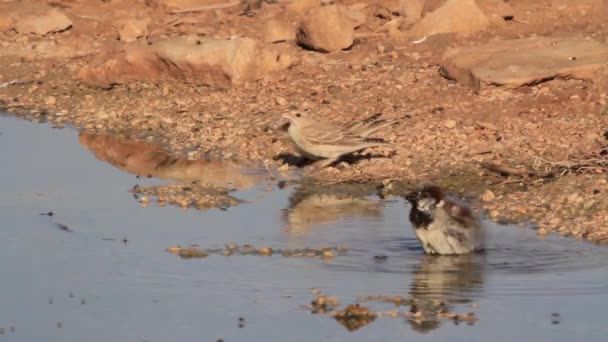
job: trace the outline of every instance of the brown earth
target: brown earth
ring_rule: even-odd
[[[539,0],[487,0],[467,1],[475,10],[464,15],[448,10],[454,1],[421,1],[409,7],[396,0],[335,1],[341,21],[353,24],[306,34],[320,37],[322,44],[353,36],[353,44],[331,44],[332,54],[304,49],[297,44],[301,22],[311,22],[310,10],[333,1],[304,0],[234,4],[230,1],[188,0],[103,1],[91,0],[5,1],[0,3],[0,107],[32,119],[71,125],[94,134],[124,132],[158,141],[174,153],[193,159],[204,157],[261,161],[286,173],[299,169],[276,157],[293,149],[281,127],[280,114],[292,109],[305,110],[324,120],[343,123],[378,113],[401,122],[377,134],[392,143],[392,147],[373,150],[372,157],[308,173],[311,178],[323,184],[353,181],[379,181],[389,193],[396,182],[436,181],[457,192],[475,196],[494,220],[530,220],[539,225],[539,235],[554,231],[596,241],[608,241],[608,186],[606,153],[608,122],[608,61],[594,54],[592,72],[578,78],[576,73],[553,73],[512,88],[485,83],[472,64],[451,81],[444,55],[448,49],[500,44],[500,40],[540,37],[555,38],[558,46],[562,37],[604,48],[608,35],[608,0]],[[528,65],[524,57],[505,64],[499,53],[483,63],[485,71],[545,67],[541,60],[553,52],[551,43]],[[503,167],[511,176],[499,175],[479,165],[487,161]],[[570,56],[577,66],[586,62]],[[27,24],[27,33],[17,29]]]

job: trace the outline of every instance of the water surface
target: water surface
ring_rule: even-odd
[[[462,341],[603,341],[608,331],[605,316],[608,299],[608,249],[572,239],[553,236],[540,240],[531,229],[486,223],[489,234],[486,253],[467,257],[425,257],[407,221],[407,205],[397,199],[382,200],[374,196],[356,197],[330,191],[314,192],[292,186],[267,192],[266,171],[229,163],[190,161],[169,156],[161,147],[75,132],[0,116],[0,218],[0,269],[2,273],[0,307],[0,341],[216,341],[219,337],[226,341],[391,341],[395,340]],[[358,296],[378,294],[444,300],[457,313],[475,312],[479,319],[474,325],[458,324],[445,320],[421,326],[403,319],[382,318],[351,333],[327,315],[314,315],[302,306],[310,302],[313,287],[340,299],[343,304],[353,303]],[[206,181],[239,191],[217,193],[240,200],[220,209],[184,209],[170,203],[159,208],[152,199],[146,208],[128,191],[135,186],[162,185],[179,181],[198,184]],[[211,255],[207,258],[184,260],[164,251],[167,247],[195,243],[205,247],[220,247],[229,242],[284,249],[339,244],[350,248],[347,254],[328,261],[310,258]],[[391,309],[385,304],[363,303],[377,309]],[[244,318],[244,327],[239,328],[239,317]],[[60,228],[59,223],[70,228],[71,232]],[[53,211],[53,216],[39,215]]]

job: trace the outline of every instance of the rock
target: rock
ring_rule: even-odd
[[[489,24],[489,20],[478,6],[475,0],[448,0],[445,4],[434,11],[428,14],[410,30],[410,34],[414,36],[421,37],[428,36],[440,33],[457,33],[466,36],[484,30]]]
[[[262,29],[262,35],[264,43],[271,43],[287,41],[294,41],[296,36],[296,30],[294,26],[288,21],[284,19],[273,18],[265,23]]]
[[[352,16],[342,6],[325,6],[310,10],[300,25],[297,32],[297,41],[299,45],[321,52],[334,52],[349,48],[353,45],[354,39],[354,29],[358,26],[358,22],[353,20]]]
[[[13,29],[15,23],[13,18],[12,17],[8,15],[4,14],[0,15],[0,33],[8,31],[12,29]]]
[[[423,12],[426,0],[400,0],[399,14],[405,18],[405,23],[412,24],[418,22],[422,17]]]
[[[486,190],[480,197],[483,202],[489,202],[493,201],[496,197],[494,193],[490,190]]]
[[[503,23],[505,18],[514,17],[515,13],[512,7],[507,3],[503,0],[476,0],[477,5],[490,21],[496,22]]]
[[[513,88],[558,77],[596,81],[600,78],[601,70],[608,62],[608,46],[595,41],[578,38],[565,38],[533,37],[522,39],[493,41],[485,45],[469,47],[458,47],[447,50],[443,56],[442,71],[447,77],[465,85],[478,89],[483,85],[495,85]]]
[[[275,72],[283,70],[299,62],[299,57],[293,49],[280,45],[265,46],[252,39],[246,38],[239,38],[231,40],[203,38],[196,36],[185,36],[168,39],[148,47],[135,47],[120,55],[106,59],[102,64],[87,66],[81,69],[78,76],[80,80],[90,85],[108,89],[114,84],[121,84],[136,80],[157,80],[164,76],[179,79],[190,83],[226,87],[264,78]]]
[[[451,129],[455,128],[457,123],[456,121],[452,119],[448,119],[443,122],[443,126],[449,129]]]
[[[275,103],[280,106],[286,106],[288,103],[286,99],[280,96],[275,98]]]
[[[30,42],[26,44],[14,44],[11,46],[7,44],[7,48],[0,50],[0,56],[17,56],[32,60],[48,58],[53,58],[66,59],[85,56],[86,55],[96,53],[101,47],[95,44],[95,40],[91,37],[79,35],[67,35],[52,39]]]
[[[229,3],[233,1],[219,0],[157,0],[163,5],[167,6],[167,7],[179,10],[180,9],[187,9],[205,6],[208,6]]]
[[[51,96],[47,97],[45,101],[47,105],[52,106],[56,104],[56,98],[54,96]]]
[[[135,41],[140,38],[145,38],[148,34],[148,25],[147,20],[137,19],[130,19],[125,21],[120,25],[119,34],[119,40],[126,42],[131,42]]]
[[[56,11],[51,11],[44,15],[39,15],[29,16],[17,21],[15,28],[19,33],[31,33],[39,35],[44,35],[50,33],[65,31],[72,26],[72,21],[67,16],[60,12]]]
[[[311,9],[321,7],[321,0],[295,0],[287,5],[287,10],[292,13],[300,15],[303,15]]]
[[[603,7],[607,4],[604,0],[551,0],[551,7],[558,10],[575,9],[582,10],[586,10],[599,9]]]

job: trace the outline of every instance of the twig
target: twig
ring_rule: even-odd
[[[270,169],[268,165],[265,160],[261,157],[257,151],[254,151],[254,153],[260,160],[264,166],[270,178],[270,180],[274,180],[275,178]]]
[[[16,80],[7,81],[9,82],[0,83],[0,88],[5,88],[12,85],[19,85],[32,83],[34,81],[28,80],[24,80],[14,79]]]
[[[481,162],[480,164],[482,167],[494,172],[513,176],[526,177],[532,175],[538,175],[534,172],[528,170],[524,168],[515,168],[497,164],[489,162]]]
[[[173,14],[188,13],[195,12],[199,12],[211,10],[222,9],[236,6],[242,3],[242,1],[235,1],[223,4],[219,4],[200,6],[196,6],[188,8],[179,9],[171,10],[170,13]]]

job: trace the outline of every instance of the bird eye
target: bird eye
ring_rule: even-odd
[[[295,116],[299,118],[300,116],[301,118],[301,114],[299,113],[298,112]]]

